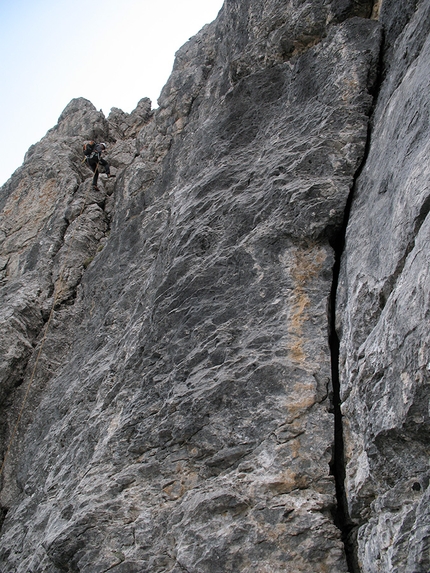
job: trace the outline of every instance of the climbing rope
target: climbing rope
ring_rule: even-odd
[[[22,403],[20,410],[8,443],[0,470],[0,478],[2,475],[14,441],[17,434],[20,422],[24,412],[29,393],[34,381],[37,368],[47,337],[47,336],[61,288],[62,283],[67,260],[69,255],[71,246],[73,243],[77,227],[76,225],[67,249],[63,265],[54,287],[53,301],[48,319],[44,327],[44,332],[32,371],[31,376]],[[82,215],[86,205],[90,189],[93,185],[89,185],[84,197],[84,201],[78,217]],[[94,172],[95,174],[98,169],[98,163]]]

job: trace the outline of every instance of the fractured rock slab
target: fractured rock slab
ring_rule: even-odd
[[[386,65],[374,118],[369,155],[357,184],[348,227],[338,295],[338,329],[341,334],[341,393],[346,442],[346,489],[351,516],[358,528],[358,559],[363,571],[371,573],[382,571],[416,573],[430,569],[428,526],[429,522],[429,413],[428,406],[430,373],[429,334],[429,241],[430,171],[428,160],[430,149],[429,113],[430,8],[427,2],[420,2],[416,9],[400,16],[394,9],[381,11],[381,19],[387,30],[387,52],[392,54]],[[399,29],[399,17],[404,27]]]

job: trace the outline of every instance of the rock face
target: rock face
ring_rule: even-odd
[[[429,121],[430,3],[422,2],[400,18],[399,9],[393,2],[380,15],[386,32],[387,55],[384,64],[384,76],[372,121],[372,134],[368,157],[357,183],[347,233],[340,278],[337,315],[341,340],[340,366],[342,410],[344,415],[346,446],[346,488],[351,516],[358,525],[358,556],[362,571],[430,572],[429,529],[429,447],[430,439],[428,391],[430,372],[429,347],[429,307],[430,171],[428,160],[430,150]],[[401,18],[405,27],[395,29]]]
[[[2,466],[0,562],[2,573],[78,572],[87,573],[225,573],[401,571],[428,573],[427,465],[428,417],[424,405],[428,375],[428,255],[425,248],[429,171],[424,159],[428,150],[428,8],[425,1],[404,7],[394,0],[380,6],[364,1],[227,0],[217,19],[181,48],[155,111],[145,98],[130,115],[114,108],[107,119],[85,99],[72,100],[45,138],[29,150],[23,165],[2,189],[0,197],[1,289],[0,367]],[[92,138],[109,142],[108,159],[117,177],[91,190],[91,172],[81,162],[81,143]],[[337,272],[333,272],[350,210],[336,303]],[[329,342],[335,310],[340,347],[339,361]],[[342,446],[338,394],[342,398],[344,454]]]

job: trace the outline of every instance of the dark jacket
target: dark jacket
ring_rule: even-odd
[[[98,177],[100,169],[99,164],[103,167],[105,173],[109,176],[110,174],[110,169],[109,165],[106,160],[104,160],[101,156],[104,150],[100,143],[97,143],[93,151],[89,157],[87,157],[87,163],[94,173],[93,182],[93,186],[97,186]]]

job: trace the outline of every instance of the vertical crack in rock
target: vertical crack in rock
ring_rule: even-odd
[[[343,425],[341,408],[339,362],[339,350],[340,346],[339,339],[336,329],[336,296],[340,271],[341,258],[345,243],[345,235],[349,217],[354,189],[353,187],[347,202],[342,230],[332,244],[335,252],[335,262],[333,268],[333,281],[330,299],[329,324],[329,343],[331,355],[332,397],[334,420],[334,445],[333,458],[331,464],[331,471],[335,479],[337,504],[333,514],[335,525],[341,530],[349,573],[360,573],[357,557],[356,546],[356,528],[349,514],[348,506],[345,488],[346,466],[344,451],[344,444]]]
[[[7,508],[0,505],[0,533],[2,528],[2,527],[6,517],[8,510]]]
[[[317,48],[302,53],[293,63],[255,70],[253,58],[242,57],[246,74],[221,98],[226,69],[213,70],[213,82],[201,92],[182,75],[196,69],[192,53],[180,68],[150,128],[139,135],[137,143],[119,141],[111,159],[129,167],[116,181],[115,202],[94,194],[91,206],[80,219],[80,197],[65,194],[56,222],[66,213],[68,224],[47,278],[55,278],[67,262],[64,294],[46,350],[45,371],[38,382],[31,410],[38,408],[15,466],[17,489],[13,479],[1,503],[10,508],[2,533],[0,561],[16,564],[16,571],[66,569],[96,571],[179,570],[266,571],[346,571],[341,532],[350,573],[358,573],[355,513],[348,506],[345,487],[345,459],[340,390],[339,341],[335,327],[337,287],[354,187],[343,209],[353,176],[358,177],[368,152],[363,148],[375,81],[380,26],[357,18],[335,26]],[[332,476],[328,476],[333,423],[325,402],[328,371],[326,302],[331,286],[330,336],[334,413],[336,424]],[[92,256],[103,243],[113,221],[113,232],[105,251],[93,265]],[[337,256],[331,285],[332,254],[326,236],[342,227],[331,243]],[[130,128],[119,109],[113,116],[122,134]],[[82,277],[82,266],[88,270],[74,305],[68,303]],[[333,475],[336,481],[337,509],[330,515],[334,499]],[[272,6],[277,22],[281,1]],[[74,103],[78,109],[91,109],[83,101]],[[196,54],[206,62],[202,45]],[[322,235],[323,245],[309,240]],[[260,30],[260,11],[253,14]],[[195,105],[188,124],[185,117]]]
[[[384,30],[383,79],[372,121],[371,148],[355,190],[337,294],[337,324],[340,341],[340,373],[346,468],[345,485],[350,515],[359,526],[357,538],[357,554],[362,571],[430,572],[428,544],[428,468],[428,409],[429,333],[428,327],[429,297],[429,167],[427,162],[429,142],[429,116],[430,2],[422,1],[402,4],[382,2],[380,22]]]
[[[334,420],[334,445],[333,458],[331,464],[331,472],[335,479],[336,489],[337,506],[332,514],[335,524],[341,531],[349,573],[360,573],[357,554],[357,537],[358,527],[351,518],[349,511],[345,486],[346,470],[345,450],[343,426],[343,417],[341,409],[339,361],[340,355],[340,342],[336,327],[336,301],[342,257],[345,247],[347,229],[357,181],[364,167],[369,153],[372,129],[372,116],[382,81],[382,65],[383,51],[381,47],[378,69],[372,93],[374,98],[373,107],[370,113],[366,145],[361,163],[357,170],[345,208],[341,229],[331,242],[335,255],[335,262],[333,266],[333,282],[330,296],[329,319],[329,344],[331,355],[332,397]]]

